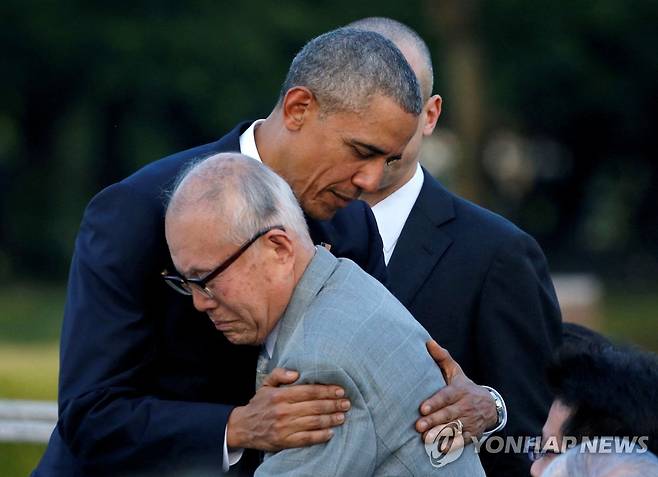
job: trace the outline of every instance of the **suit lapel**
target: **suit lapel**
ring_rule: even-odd
[[[322,247],[316,246],[316,252],[296,285],[293,293],[284,313],[279,321],[280,326],[272,359],[270,365],[279,363],[282,351],[286,349],[291,338],[298,326],[302,324],[306,311],[316,298],[320,291],[339,265],[339,260]],[[304,346],[303,342],[298,342],[296,346]]]
[[[407,308],[416,294],[444,253],[452,243],[452,238],[440,229],[441,225],[455,217],[453,202],[450,195],[424,168],[424,183],[418,198],[411,211],[403,228],[388,266],[389,278],[389,289]]]

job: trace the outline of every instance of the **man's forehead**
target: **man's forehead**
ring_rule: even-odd
[[[553,403],[549,411],[549,414],[545,423],[542,429],[543,438],[545,439],[554,436],[560,436],[562,433],[562,428],[570,413],[571,409],[560,401],[556,399]]]
[[[193,273],[201,273],[213,266],[213,262],[221,259],[223,251],[228,246],[222,243],[216,221],[203,220],[203,214],[184,214],[176,216],[169,217],[166,224],[166,236],[174,264],[179,272],[188,276]]]
[[[397,154],[401,153],[408,142],[409,137],[400,132],[402,131],[374,123],[370,126],[366,127],[345,129],[341,134],[345,143],[358,148],[365,149],[373,154],[385,156]]]
[[[224,259],[226,254],[219,250],[211,250],[205,247],[185,247],[172,252],[172,259],[177,271],[188,278],[192,278],[202,276],[210,272]]]

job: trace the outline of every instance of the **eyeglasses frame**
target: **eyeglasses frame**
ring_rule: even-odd
[[[179,274],[170,274],[166,269],[161,272],[161,276],[168,285],[176,291],[187,296],[192,296],[192,290],[195,288],[209,298],[214,298],[213,292],[209,289],[207,284],[227,269],[252,245],[260,238],[272,230],[276,229],[285,231],[284,225],[275,225],[266,228],[260,231],[247,241],[234,253],[222,262],[214,269],[201,278],[186,278]]]

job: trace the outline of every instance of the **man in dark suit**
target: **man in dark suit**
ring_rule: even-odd
[[[322,443],[331,438],[331,427],[342,423],[349,405],[338,386],[299,385],[279,389],[276,385],[293,383],[297,377],[276,369],[254,396],[254,385],[257,348],[232,346],[205,316],[195,311],[190,300],[167,287],[160,275],[164,268],[173,271],[163,231],[165,196],[177,176],[190,162],[223,151],[250,151],[287,180],[303,207],[314,242],[325,242],[336,255],[350,258],[382,281],[385,273],[376,225],[368,206],[355,200],[363,190],[374,191],[381,180],[384,164],[397,160],[416,127],[422,101],[414,73],[394,45],[375,33],[341,29],[318,37],[305,46],[292,63],[278,103],[268,118],[258,124],[242,123],[218,141],[159,160],[103,191],[90,202],[83,218],[72,261],[62,335],[58,423],[35,476],[128,475],[220,472],[232,463],[231,442],[239,442],[243,447],[266,450]],[[240,413],[231,413],[235,406],[243,406]]]
[[[399,47],[416,73],[421,85],[424,107],[417,130],[404,153],[402,160],[388,167],[379,190],[363,196],[373,207],[383,241],[385,258],[388,266],[390,290],[443,347],[447,348],[469,377],[479,383],[490,385],[502,394],[507,406],[507,425],[500,435],[517,436],[538,436],[552,400],[543,374],[546,361],[560,341],[561,327],[560,312],[544,255],[535,240],[508,221],[449,192],[418,164],[418,158],[422,137],[432,134],[441,111],[441,96],[432,95],[432,63],[427,46],[417,34],[399,22],[383,18],[370,18],[349,25],[383,34]],[[480,456],[488,476],[528,476],[529,463],[523,454],[485,454]],[[456,400],[460,395],[451,390],[450,394],[439,394],[432,399],[447,405],[439,416],[428,418],[427,427],[458,418],[462,419],[465,428],[472,426],[462,406]]]

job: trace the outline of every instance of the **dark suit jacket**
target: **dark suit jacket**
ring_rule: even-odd
[[[171,188],[175,178],[189,161],[219,152],[239,151],[239,136],[250,123],[242,123],[219,141],[176,154],[150,164],[124,180],[100,192],[89,204],[81,225],[71,266],[62,335],[59,393],[59,420],[46,452],[35,473],[39,476],[118,475],[147,472],[167,475],[179,469],[220,472],[225,428],[228,416],[234,405],[245,404],[253,394],[257,348],[231,345],[211,324],[206,316],[195,311],[190,299],[171,290],[160,277],[161,270],[172,266],[164,235],[165,191]],[[381,250],[381,242],[372,213],[365,203],[358,201],[339,211],[331,221],[308,220],[314,242],[329,242],[335,255],[353,259],[368,272],[383,280],[386,273]]]
[[[470,378],[479,384],[490,385],[503,395],[508,409],[508,424],[502,434],[537,436],[541,431],[551,400],[544,378],[544,365],[560,341],[561,327],[560,312],[544,255],[535,240],[508,221],[447,191],[425,170],[424,183],[419,196],[404,226],[389,264],[389,288],[440,344],[448,349]],[[488,476],[529,475],[526,455],[481,455]]]

